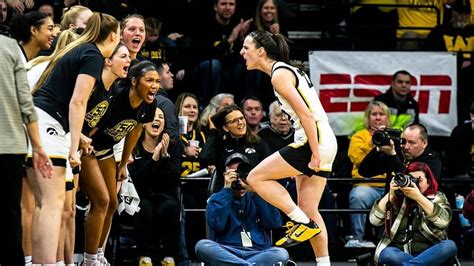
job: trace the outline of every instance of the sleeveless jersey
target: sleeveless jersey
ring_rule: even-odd
[[[298,93],[308,107],[314,118],[318,127],[318,139],[319,137],[319,125],[324,124],[329,124],[327,115],[323,108],[316,91],[309,77],[301,70],[283,62],[276,62],[272,68],[272,75],[277,69],[284,68],[290,70],[294,74],[296,81],[295,87]],[[283,112],[289,116],[295,130],[295,143],[303,143],[307,141],[307,138],[299,118],[287,100],[275,90],[274,91],[275,95]]]

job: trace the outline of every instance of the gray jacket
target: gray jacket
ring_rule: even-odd
[[[10,38],[0,35],[0,140],[0,154],[26,154],[27,150],[27,135],[23,124],[27,124],[38,120],[27,79],[25,68],[21,59],[20,53],[17,42]]]

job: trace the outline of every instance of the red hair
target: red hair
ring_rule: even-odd
[[[429,186],[425,192],[423,194],[424,196],[433,195],[438,191],[438,184],[436,179],[435,178],[433,173],[430,168],[428,164],[420,162],[413,162],[409,164],[405,170],[406,174],[411,172],[420,171],[424,172]]]

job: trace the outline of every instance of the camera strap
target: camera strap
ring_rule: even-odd
[[[414,234],[414,227],[416,223],[416,220],[418,216],[418,209],[416,208],[411,212],[407,216],[408,220],[406,229],[402,232],[398,232],[401,220],[406,216],[406,198],[404,198],[402,206],[400,211],[394,220],[394,211],[393,204],[389,201],[387,202],[387,206],[385,220],[385,235],[394,243],[398,244],[403,245],[409,242],[412,238]],[[396,233],[404,233],[404,237],[402,241],[395,240]]]

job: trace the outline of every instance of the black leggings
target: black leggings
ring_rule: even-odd
[[[135,229],[138,253],[139,256],[145,256],[156,257],[156,250],[153,249],[160,246],[160,241],[161,239],[162,249],[158,255],[162,257],[169,256],[177,258],[179,246],[179,231],[180,225],[179,221],[180,207],[179,202],[176,198],[166,194],[159,194],[140,198],[140,211],[135,216]]]
[[[25,265],[24,256],[22,248],[22,236],[21,213],[21,206],[20,208],[22,185],[22,179],[25,172],[24,169],[25,155],[7,154],[0,154],[0,166],[2,186],[2,191],[0,194],[0,201],[3,205],[2,212],[3,210],[2,219],[5,223],[4,225],[0,227],[0,234],[2,238],[0,249],[0,265]]]

